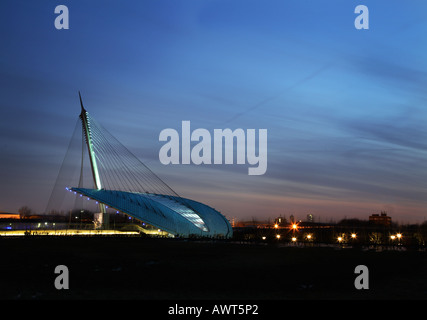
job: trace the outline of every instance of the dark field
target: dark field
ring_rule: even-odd
[[[165,300],[220,299],[273,300],[334,299],[427,299],[427,253],[415,251],[398,252],[394,251],[375,252],[356,249],[312,248],[300,248],[280,247],[275,244],[264,245],[221,242],[150,239],[135,237],[47,237],[0,238],[1,263],[0,267],[1,299],[35,300],[48,299],[143,299]],[[357,290],[354,286],[355,275],[354,270],[357,265],[366,265],[369,269],[369,290]],[[69,290],[56,290],[53,284],[58,275],[53,272],[57,265],[66,265],[69,269]]]

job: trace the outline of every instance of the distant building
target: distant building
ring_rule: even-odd
[[[388,217],[386,212],[382,212],[379,214],[373,214],[370,216],[369,217],[369,222],[372,223],[381,225],[390,226],[391,224],[391,218],[389,215]]]
[[[277,225],[279,226],[287,224],[287,222],[286,218],[285,218],[281,216],[280,216],[275,219],[274,220],[274,225],[278,224]]]

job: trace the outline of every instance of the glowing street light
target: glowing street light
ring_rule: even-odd
[[[278,233],[276,236],[277,239],[280,239],[280,235]]]
[[[402,234],[399,233],[395,236],[399,239],[402,237]]]
[[[354,233],[352,233],[351,236],[351,238],[355,239],[356,238],[356,234]]]
[[[292,237],[291,241],[292,239],[292,242],[296,242],[297,240],[297,238],[296,237]]]
[[[340,242],[344,239],[340,236],[337,238],[338,242]]]
[[[309,234],[305,237],[309,240],[313,237],[311,236],[313,235]]]
[[[393,240],[397,237],[394,235],[392,235],[390,236],[391,240]]]
[[[292,229],[296,230],[297,228],[297,224],[293,223],[295,224],[292,224]]]
[[[278,228],[278,224],[275,224],[274,227],[275,228],[277,229]]]

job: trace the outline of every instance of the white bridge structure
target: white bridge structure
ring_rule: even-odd
[[[93,182],[93,188],[84,188],[80,185],[76,186],[68,186],[66,190],[78,196],[96,201],[101,217],[101,229],[109,229],[109,216],[106,209],[112,209],[166,232],[172,236],[188,237],[193,236],[230,238],[233,232],[230,223],[220,212],[202,203],[189,199],[181,197],[173,190],[96,121],[85,109],[79,92],[81,111],[79,118],[82,126],[84,143],[87,147]]]

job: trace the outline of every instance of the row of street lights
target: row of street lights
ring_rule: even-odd
[[[347,235],[343,233],[335,238],[338,243],[345,243],[347,238],[348,237],[349,237],[351,241],[355,241],[357,238],[357,234],[355,233],[351,233]],[[285,229],[292,230],[293,236],[289,239],[293,242],[297,242],[298,240],[296,234],[299,230],[298,231],[299,228],[297,223],[291,223],[290,225],[285,228]],[[299,238],[303,241],[307,241],[309,242],[314,240],[314,235],[309,233]],[[390,236],[390,240],[392,241],[397,239],[400,243],[402,236],[401,232]],[[282,238],[282,234],[276,233],[275,237],[278,241]],[[280,224],[274,224],[274,229],[278,230],[284,228],[278,225]],[[266,240],[267,238],[268,237],[264,236],[263,235],[262,240]]]
[[[395,240],[396,239],[401,240],[402,236],[402,234],[400,233],[395,234],[397,235],[391,235],[390,238],[391,240]],[[343,233],[342,235],[337,237],[336,239],[339,243],[343,243],[344,242],[346,237],[345,236]],[[314,238],[312,234],[308,234],[303,237],[304,240],[309,241],[313,240]],[[357,236],[357,234],[356,233],[352,233],[351,232],[350,237],[352,240],[356,240]],[[292,236],[291,239],[292,242],[295,242],[299,239],[295,236]],[[277,240],[279,240],[283,237],[279,234],[275,234],[277,235],[275,236]],[[267,238],[268,237],[264,236],[263,235],[262,240],[266,240]]]
[[[307,241],[313,240],[313,236],[311,234],[307,234],[305,237],[305,240],[309,240]],[[340,242],[344,241],[344,237],[340,236],[338,236],[337,239],[338,242]],[[298,239],[297,237],[293,236],[291,239],[292,242],[296,242]],[[352,239],[356,239],[357,235],[353,233],[351,236]],[[280,234],[276,234],[276,239],[281,239],[281,235]],[[266,240],[266,236],[263,236],[262,239],[265,240]]]

